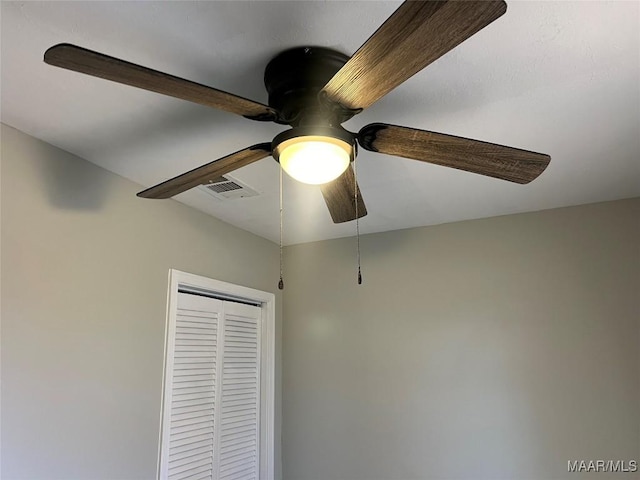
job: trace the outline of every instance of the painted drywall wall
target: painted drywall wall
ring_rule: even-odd
[[[364,284],[357,286],[355,238],[292,246],[286,249],[283,342],[283,471],[285,480],[544,479],[581,478],[580,474],[568,473],[568,460],[640,460],[640,199],[634,199],[365,236],[361,240]],[[618,478],[621,474],[599,474],[597,478]]]
[[[148,201],[134,197],[140,186],[11,128],[2,125],[2,236],[1,346],[2,412],[2,479],[126,480],[155,478],[156,470],[168,271],[173,268],[277,294],[277,361],[279,365],[281,308],[278,281],[278,246],[173,201]],[[279,478],[280,373],[276,371],[276,464]]]

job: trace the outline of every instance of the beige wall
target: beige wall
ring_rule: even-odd
[[[591,459],[640,460],[640,199],[636,199],[365,236],[361,240],[364,284],[356,285],[355,240],[351,238],[296,246],[286,249],[283,343],[283,471],[285,480],[532,479],[582,478],[567,471],[567,460]],[[597,474],[598,478],[623,478],[621,474]]]
[[[156,467],[168,269],[176,269],[277,293],[277,336],[280,331],[280,295],[278,291],[278,246],[172,201],[147,201],[134,197],[140,186],[8,127],[2,125],[2,232],[1,351],[2,399],[2,479],[110,479],[153,479]],[[277,374],[277,426],[279,421],[279,372]]]

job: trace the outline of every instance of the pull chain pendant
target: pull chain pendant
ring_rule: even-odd
[[[357,170],[357,160],[355,157],[353,162],[354,166],[354,195],[356,223],[356,234],[357,256],[357,265],[358,271],[357,276],[357,280],[358,286],[362,284],[361,264],[360,257],[360,239],[359,226],[358,203],[358,195]]]
[[[280,230],[279,253],[280,257],[279,260],[280,276],[278,284],[278,290],[284,290],[283,273],[283,178],[282,169],[280,166],[279,171],[279,203],[280,225]]]

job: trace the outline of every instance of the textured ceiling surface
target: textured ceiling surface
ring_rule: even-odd
[[[509,1],[507,14],[432,64],[345,125],[352,132],[375,120],[445,133],[551,154],[552,162],[540,178],[525,186],[437,166],[363,151],[358,155],[358,179],[369,213],[359,224],[362,234],[638,196],[640,192],[640,2],[527,2]],[[198,105],[52,67],[42,62],[43,51],[54,44],[68,42],[266,103],[263,75],[265,64],[284,48],[305,45],[327,46],[351,55],[400,4],[395,2],[1,2],[1,121],[147,187],[247,146],[272,139],[284,127],[256,122]],[[175,199],[275,242],[279,237],[278,164],[269,158],[230,174],[260,193],[252,198],[221,201],[198,189],[181,194]],[[353,235],[355,223],[333,225],[318,188],[284,178],[285,245]]]

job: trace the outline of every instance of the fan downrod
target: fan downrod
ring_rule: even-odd
[[[278,123],[295,127],[303,125],[316,124],[322,124],[336,127],[361,111],[348,109],[339,105],[323,102],[319,97],[319,93],[327,83],[349,59],[347,55],[328,48],[307,46],[293,48],[280,53],[267,64],[264,76],[264,82],[269,96],[268,105],[281,113]]]

